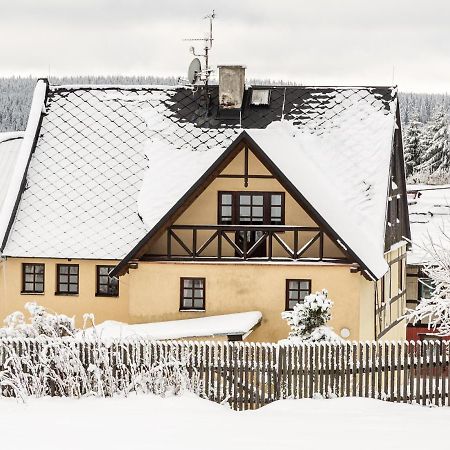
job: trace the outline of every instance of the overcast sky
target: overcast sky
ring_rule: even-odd
[[[192,57],[188,51],[190,44],[181,40],[187,37],[203,37],[208,23],[201,18],[214,7],[217,15],[214,25],[214,45],[212,51],[212,64],[237,63],[247,65],[247,77],[268,78],[290,80],[304,84],[391,84],[393,80],[404,91],[429,92],[450,92],[450,1],[446,0],[270,0],[193,0],[0,0],[0,75],[30,75],[121,74],[184,75]]]

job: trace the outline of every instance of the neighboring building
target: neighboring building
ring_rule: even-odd
[[[397,90],[391,87],[361,87],[245,86],[242,66],[220,67],[219,86],[150,87],[140,86],[50,86],[40,80],[36,89],[19,168],[12,183],[3,218],[3,262],[0,276],[2,316],[32,300],[80,319],[83,312],[94,312],[98,321],[110,319],[134,323],[155,322],[250,311],[262,311],[262,323],[249,337],[254,340],[276,340],[286,337],[288,329],[280,314],[312,291],[327,288],[334,303],[332,325],[338,333],[347,328],[351,339],[404,338],[406,325],[402,319],[406,297],[406,244],[403,237],[410,238]]]
[[[11,177],[14,171],[15,166],[24,134],[24,132],[1,132],[0,135],[0,211],[1,211],[10,183]]]
[[[423,270],[424,265],[430,262],[428,251],[432,242],[442,248],[450,251],[450,242],[444,233],[448,236],[450,224],[450,185],[410,185],[408,189],[408,200],[411,230],[411,239],[413,244],[408,252],[407,259],[407,308],[414,309],[422,298],[429,298],[432,290],[432,283]],[[431,332],[426,323],[419,323],[415,325],[408,324],[407,337],[412,340],[422,338]]]

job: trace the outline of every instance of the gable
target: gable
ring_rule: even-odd
[[[309,215],[305,209],[287,190],[246,144],[242,143],[240,150],[215,177],[207,185],[202,187],[202,191],[189,205],[183,205],[182,212],[174,215],[175,219],[166,223],[160,233],[145,245],[141,253],[145,259],[165,255],[167,247],[167,231],[162,231],[171,225],[178,226],[203,226],[219,224],[219,193],[234,193],[239,195],[265,193],[279,193],[283,195],[284,211],[284,224],[319,229],[323,227]],[[325,234],[323,245],[323,253],[325,258],[332,259],[347,259],[347,256],[340,246]],[[320,254],[320,245],[318,240],[301,256],[305,258],[318,259]],[[318,233],[312,230],[299,233],[298,247],[305,245]],[[188,247],[192,247],[192,231],[179,229],[176,234]],[[199,249],[212,234],[213,230],[198,230],[196,244]],[[186,256],[186,251],[174,240],[171,246],[172,256],[176,254]],[[293,232],[283,232],[283,238],[290,248],[294,247]],[[213,256],[217,250],[217,244],[212,243],[201,256],[206,257]],[[286,257],[286,252],[278,245],[274,245],[274,258]],[[226,258],[234,255],[234,251],[231,245],[221,251]]]

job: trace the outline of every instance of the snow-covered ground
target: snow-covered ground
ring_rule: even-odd
[[[1,448],[10,450],[64,448],[64,450],[79,449],[131,450],[146,449],[162,450],[177,449],[190,450],[290,449],[305,448],[342,450],[365,449],[390,450],[436,448],[446,449],[450,447],[445,431],[450,423],[450,408],[428,408],[415,405],[396,404],[369,399],[345,398],[326,400],[285,400],[276,402],[256,411],[235,412],[223,406],[187,394],[179,397],[160,398],[150,395],[132,395],[127,398],[85,398],[81,399],[55,398],[30,399],[25,405],[12,399],[0,399],[0,424]]]

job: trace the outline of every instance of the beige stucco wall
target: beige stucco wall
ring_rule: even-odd
[[[285,306],[286,279],[312,279],[312,291],[328,288],[330,298],[334,301],[333,316],[330,325],[338,332],[343,328],[349,328],[351,332],[350,339],[373,338],[373,322],[362,317],[360,313],[367,314],[373,319],[373,293],[371,299],[369,293],[373,291],[373,283],[366,280],[359,274],[351,273],[348,265],[333,265],[315,264],[303,265],[291,263],[281,264],[265,263],[191,263],[140,262],[138,269],[130,270],[129,279],[130,318],[132,322],[140,322],[174,320],[256,310],[263,312],[263,323],[247,339],[255,341],[276,341],[287,336],[289,329],[285,321],[280,318]],[[180,311],[180,277],[206,277],[206,312]],[[364,307],[360,307],[360,301],[368,302]]]
[[[118,261],[108,260],[110,261],[81,260],[26,258],[9,258],[0,262],[0,322],[7,315],[14,311],[19,310],[23,311],[26,302],[35,302],[52,310],[70,316],[75,316],[77,325],[81,327],[83,313],[94,313],[97,324],[108,319],[124,321],[129,321],[128,306],[129,277],[126,275],[120,278],[119,285],[119,297],[96,297],[96,265],[116,265]],[[65,264],[79,264],[79,295],[55,295],[56,287],[56,264]],[[45,263],[45,294],[22,294],[22,263]]]

